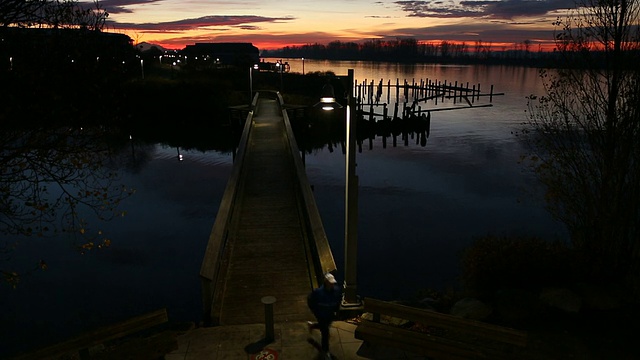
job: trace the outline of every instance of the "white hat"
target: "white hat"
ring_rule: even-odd
[[[335,278],[331,273],[327,273],[326,275],[325,273],[325,281],[327,281],[332,284],[336,284],[337,282]]]

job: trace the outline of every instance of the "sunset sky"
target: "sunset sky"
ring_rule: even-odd
[[[146,42],[160,45],[172,49],[181,49],[197,42],[251,42],[261,50],[280,48],[287,45],[324,44],[337,40],[344,42],[377,39],[415,38],[419,41],[465,41],[470,45],[478,41],[508,48],[528,40],[532,42],[531,51],[537,50],[540,44],[550,43],[553,38],[553,22],[559,16],[567,15],[567,9],[574,7],[574,0],[468,0],[464,1],[442,0],[408,1],[374,0],[129,0],[100,0],[100,4],[109,14],[106,31],[124,33],[130,36],[135,43]]]

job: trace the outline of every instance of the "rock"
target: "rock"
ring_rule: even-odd
[[[509,288],[511,289],[502,289],[495,293],[494,314],[503,321],[510,322],[516,322],[533,318],[539,315],[540,311],[540,306],[537,297],[538,295],[526,290]]]
[[[361,319],[371,321],[373,321],[373,314],[368,312],[366,312],[361,315]]]
[[[487,305],[481,301],[476,299],[470,298],[463,298],[455,303],[452,307],[450,311],[451,315],[458,316],[464,318],[475,320],[484,320],[492,313],[492,309]]]
[[[582,283],[576,286],[576,291],[583,297],[583,307],[594,310],[614,310],[622,308],[622,302],[621,297],[615,289],[608,289],[602,286],[598,286],[591,284]]]
[[[407,320],[389,316],[387,315],[381,315],[380,318],[380,322],[386,324],[397,326],[404,326],[411,322]],[[367,312],[362,314],[361,318],[365,320],[373,321],[373,314]]]
[[[403,327],[411,323],[411,321],[390,316],[385,315],[381,315],[381,323],[383,323],[400,327]]]
[[[542,303],[548,306],[562,310],[569,313],[575,313],[579,312],[582,306],[582,298],[574,292],[565,288],[546,288],[541,291],[539,298]]]
[[[431,310],[435,310],[438,305],[438,300],[428,297],[419,301],[419,303],[421,306],[422,307]]]

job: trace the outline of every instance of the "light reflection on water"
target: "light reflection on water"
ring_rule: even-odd
[[[190,149],[186,149],[178,147],[172,147],[164,145],[157,145],[154,155],[155,160],[174,160],[183,161],[188,160],[195,163],[203,165],[219,166],[230,165],[232,162],[231,153],[225,153],[206,151],[206,152]]]

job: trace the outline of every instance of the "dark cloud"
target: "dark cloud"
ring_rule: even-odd
[[[242,25],[237,27],[240,28],[238,29],[254,31],[259,30],[262,28],[257,26],[251,25]]]
[[[196,36],[180,36],[170,39],[162,41],[162,45],[172,48],[182,48],[187,44],[203,42],[250,42],[256,44],[261,44],[260,50],[271,49],[278,49],[285,45],[300,45],[316,43],[325,44],[336,40],[335,35],[328,33],[320,32],[316,32],[296,34],[292,34],[274,35],[262,32],[247,34],[229,34],[225,32],[219,32],[219,33]],[[313,38],[313,41],[308,40]]]
[[[468,0],[457,3],[451,0],[426,0],[422,1],[396,1],[395,3],[404,11],[413,17],[429,17],[448,18],[469,17],[478,18],[511,19],[519,17],[540,16],[547,14],[552,11],[566,9],[575,7],[575,0]]]
[[[401,7],[403,11],[408,12],[410,17],[436,17],[440,18],[467,17],[481,17],[482,15],[480,11],[471,9],[466,9],[456,4],[450,0],[443,1],[439,0],[427,0],[425,1],[397,1],[394,3]]]
[[[110,14],[127,13],[132,13],[134,12],[126,7],[132,5],[140,5],[156,3],[160,3],[165,0],[100,0],[99,2],[100,6]],[[90,8],[94,6],[93,1],[85,1],[87,0],[79,2],[86,7]]]
[[[275,22],[288,21],[296,19],[292,17],[273,18],[253,15],[240,15],[236,16],[216,15],[211,15],[198,18],[181,20],[168,22],[154,23],[143,23],[139,24],[133,23],[122,23],[110,22],[109,25],[118,28],[137,30],[154,31],[165,31],[169,32],[178,31],[183,31],[214,27],[241,27],[244,29],[259,29],[251,23]]]
[[[445,40],[449,41],[464,42],[471,44],[477,41],[497,43],[521,43],[526,40],[532,41],[535,43],[552,43],[554,38],[553,29],[545,30],[534,30],[523,28],[518,28],[506,23],[494,22],[480,24],[456,24],[435,26],[426,28],[407,28],[397,29],[392,32],[385,35],[385,38],[393,39],[400,36],[408,36],[416,38],[422,41],[440,41]]]
[[[479,9],[488,17],[502,19],[512,19],[516,17],[535,16],[541,16],[557,10],[562,10],[575,7],[575,0],[514,0],[492,1],[469,1],[460,1],[461,6]]]

